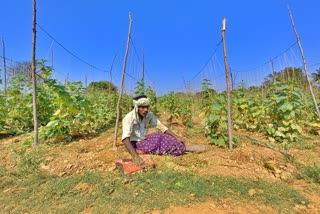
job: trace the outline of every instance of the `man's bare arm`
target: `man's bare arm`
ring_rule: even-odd
[[[122,141],[124,144],[126,148],[130,154],[133,158],[139,155],[137,153],[136,151],[129,139],[129,137],[128,137],[126,138]]]
[[[126,148],[132,157],[134,162],[139,165],[141,166],[144,165],[144,161],[138,154],[130,141],[130,138],[128,137],[126,138],[122,141],[124,144]]]

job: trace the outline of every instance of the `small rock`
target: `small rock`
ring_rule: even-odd
[[[306,206],[302,205],[295,205],[294,209],[298,211],[306,211],[307,210]]]
[[[57,175],[60,177],[61,177],[65,175],[66,173],[67,172],[62,172]]]
[[[287,171],[291,173],[294,173],[295,169],[295,167],[289,163],[288,162],[285,166]]]
[[[92,208],[88,208],[84,210],[79,214],[92,214]]]
[[[275,174],[281,174],[283,172],[281,170],[276,168],[275,170]]]
[[[210,203],[209,205],[209,209],[213,209],[212,210],[216,208],[216,205],[214,203]]]
[[[280,177],[282,180],[286,180],[292,177],[292,174],[289,172],[282,172],[280,176]]]
[[[73,164],[67,164],[65,168],[66,169],[71,169],[73,166]]]
[[[272,143],[276,142],[274,141],[276,140],[272,137],[268,137],[268,140]]]
[[[308,204],[307,207],[309,209],[313,210],[315,208],[312,204]]]
[[[48,157],[44,160],[49,161],[55,160],[54,159],[54,157],[50,156],[51,157]]]
[[[15,143],[22,141],[21,140],[17,138],[12,141]]]
[[[80,191],[88,190],[90,186],[89,185],[88,183],[81,182],[77,184],[74,188],[76,190],[82,190]]]
[[[41,168],[47,171],[51,168],[47,165],[43,164],[41,164]]]
[[[255,189],[251,189],[248,191],[248,195],[251,196],[255,195],[256,194],[256,190]]]

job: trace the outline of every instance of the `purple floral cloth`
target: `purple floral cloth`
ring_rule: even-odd
[[[132,142],[134,147],[139,150],[140,150],[148,154],[168,155],[172,155],[176,156],[180,155],[184,152],[186,148],[185,144],[183,144],[179,142],[174,138],[173,137],[163,133],[159,132],[155,132],[146,136],[146,138],[142,141]]]

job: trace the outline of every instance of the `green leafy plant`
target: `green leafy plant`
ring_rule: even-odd
[[[193,126],[192,118],[193,112],[192,114],[193,99],[192,94],[188,93],[188,94],[182,97],[178,100],[178,105],[181,106],[178,111],[179,116],[182,120],[185,125],[189,128],[192,128]]]
[[[228,141],[227,130],[227,121],[226,114],[227,116],[226,102],[227,102],[225,93],[221,93],[216,96],[213,103],[206,113],[206,119],[204,120],[205,132],[206,135],[209,139],[211,144],[218,145],[216,146],[226,147]]]
[[[135,88],[136,91],[135,92],[136,95],[145,95],[146,93],[145,84],[143,80],[141,80],[137,82]]]
[[[178,104],[177,100],[173,91],[172,90],[169,94],[162,96],[159,100],[161,105],[173,115],[175,116],[179,116],[179,113]]]
[[[303,121],[304,109],[305,104],[299,89],[295,83],[288,84],[288,83],[275,82],[270,88],[266,98],[265,104],[266,108],[266,131],[268,135],[274,137],[277,141],[282,142],[295,142],[299,140],[298,136],[302,133],[301,121]]]
[[[232,93],[233,115],[233,121],[234,121],[233,125],[235,129],[244,129],[252,131],[258,131],[262,129],[262,125],[261,121],[265,120],[264,119],[264,108],[263,101],[260,95],[258,94],[254,94],[248,97],[246,90],[243,84],[239,88]]]

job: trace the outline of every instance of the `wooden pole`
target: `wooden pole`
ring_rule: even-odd
[[[5,48],[5,44],[4,39],[2,36],[2,40],[3,54],[3,62],[4,78],[4,92],[5,100],[7,100],[7,77],[6,62]]]
[[[225,73],[226,77],[227,93],[227,105],[228,123],[228,131],[229,145],[229,149],[232,149],[233,145],[232,144],[232,130],[231,111],[231,102],[230,91],[229,72],[228,61],[227,56],[226,45],[225,36],[226,24],[226,20],[225,17],[222,21],[222,26],[221,31],[222,31],[223,49],[224,55]]]
[[[66,78],[65,77],[65,81],[64,85],[67,86],[68,81],[69,77],[69,73],[68,71]]]
[[[144,44],[142,47],[142,79],[143,89],[145,87],[144,72],[145,72],[144,69],[145,69],[144,62]]]
[[[234,77],[233,76],[231,66],[229,70],[230,70],[231,86],[232,86],[231,89],[234,90]]]
[[[51,58],[52,70],[54,67],[54,50],[52,47],[51,54]]]
[[[126,68],[126,63],[129,49],[130,45],[131,32],[132,22],[131,12],[129,12],[129,21],[130,19],[129,28],[127,42],[126,49],[123,66],[122,73],[122,77],[120,85],[119,95],[117,103],[117,116],[116,121],[114,138],[113,147],[116,147],[117,138],[118,130],[120,115],[120,104],[123,91],[123,86],[125,74]]]
[[[110,67],[110,82],[112,85],[112,72],[114,63],[117,56],[117,53],[115,54]],[[109,87],[109,96],[111,93],[111,87]]]
[[[310,79],[310,75],[308,71],[306,59],[304,55],[303,49],[301,44],[299,35],[296,29],[293,18],[289,5],[288,4],[288,9],[291,21],[292,26],[295,33],[298,44],[300,51],[304,66],[304,70],[306,75],[309,87],[316,110],[319,118],[320,120],[320,113],[316,98],[313,92],[312,85]]]
[[[84,76],[85,86],[87,89],[87,74],[85,72]]]
[[[38,145],[38,125],[37,106],[37,83],[36,78],[37,80],[36,73],[36,0],[33,0],[33,25],[32,29],[33,33],[32,44],[32,66],[31,64],[32,70],[32,75],[33,95],[33,112],[34,130],[34,145]]]
[[[273,60],[269,61],[271,62],[272,70],[273,78],[273,82],[274,82],[276,78],[276,74],[275,73]]]

